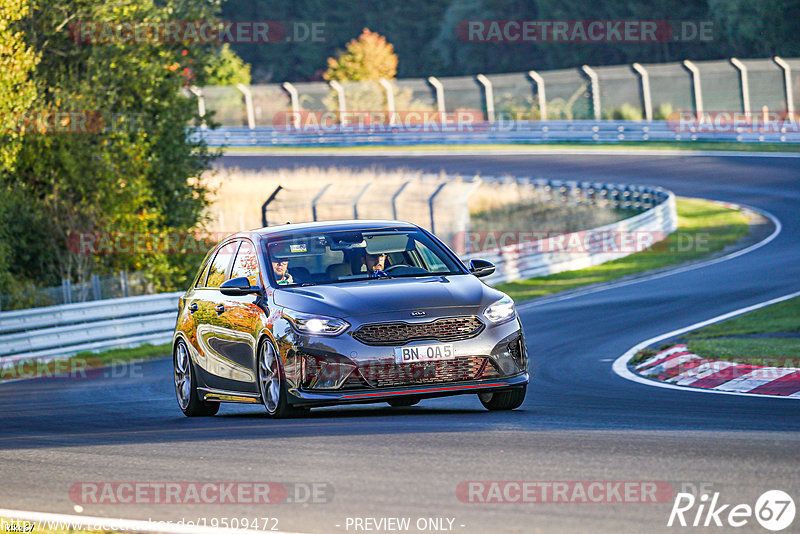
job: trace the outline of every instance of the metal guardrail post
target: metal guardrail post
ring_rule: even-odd
[[[640,75],[640,86],[642,94],[643,106],[646,122],[652,122],[653,118],[652,102],[650,86],[649,74],[645,68],[645,67],[638,63],[633,63],[632,68]]]
[[[739,71],[740,79],[740,92],[742,101],[743,111],[747,117],[749,115],[751,110],[750,103],[750,99],[748,75],[747,69],[743,62],[733,56],[730,59],[731,64]]]
[[[591,92],[594,116],[594,120],[601,120],[601,106],[599,86],[599,79],[596,71],[587,65],[583,65],[581,68],[585,74],[589,77],[591,84]]]
[[[299,129],[300,125],[300,116],[299,95],[294,85],[288,82],[283,82],[282,87],[290,97],[290,103],[292,111],[292,123],[295,129]]]
[[[698,122],[702,122],[703,118],[703,103],[702,92],[699,68],[694,63],[689,60],[684,60],[683,64],[687,70],[691,73],[692,80],[693,96],[695,107],[695,111]]]
[[[100,282],[98,274],[92,274],[91,280],[92,284],[93,294],[93,300],[100,300],[102,299]]]
[[[547,120],[547,105],[545,89],[545,82],[543,77],[537,72],[532,70],[528,72],[528,76],[536,83],[538,100],[540,111],[540,120],[544,121]]]
[[[354,219],[359,219],[358,212],[358,203],[367,190],[372,184],[372,182],[368,182],[370,183],[365,184],[363,188],[359,192],[354,199],[353,204],[353,211]]]
[[[249,88],[245,85],[240,83],[236,85],[237,89],[244,95],[247,115],[248,126],[251,130],[255,128],[255,119],[253,102],[252,98],[252,94]]]
[[[430,222],[431,224],[430,231],[435,234],[435,215],[434,202],[436,197],[447,184],[447,182],[442,182],[444,183],[440,183],[428,200],[429,208]]]
[[[62,296],[64,304],[68,304],[72,303],[72,298],[71,283],[69,279],[62,279]]]
[[[406,181],[398,188],[392,196],[391,200],[393,217],[394,221],[398,219],[397,204],[397,199],[403,191],[410,183],[410,181]]]
[[[276,197],[279,192],[283,187],[279,185],[272,193],[262,205],[262,225],[265,227],[269,226],[267,216],[267,210],[268,206]]]
[[[794,113],[793,88],[791,74],[791,67],[786,61],[776,55],[772,60],[783,70],[784,78],[784,87],[786,102],[786,111],[790,114]]]
[[[325,184],[317,194],[312,200],[311,204],[312,210],[312,217],[313,221],[317,222],[317,204],[318,202],[331,185],[332,184]]]
[[[339,116],[340,126],[347,126],[346,116],[345,118],[346,108],[346,103],[344,89],[342,85],[337,81],[333,80],[329,82],[330,87],[336,91],[338,99]]]
[[[205,129],[207,126],[205,120],[206,111],[205,104],[204,96],[200,87],[194,86],[189,86],[189,91],[196,96],[198,104],[198,114],[202,120],[201,124],[201,128]]]
[[[122,295],[124,297],[129,297],[128,276],[128,272],[124,270],[119,273]]]
[[[490,80],[484,74],[478,74],[475,79],[483,86],[484,99],[487,117],[487,121],[490,123],[495,123],[495,114],[493,94],[493,88]]]
[[[389,115],[389,122],[390,126],[395,125],[396,121],[396,114],[394,94],[393,87],[389,81],[385,79],[380,79],[379,84],[384,88],[386,92],[387,106],[387,112]]]
[[[427,78],[428,83],[434,88],[435,92],[435,96],[437,107],[440,117],[440,122],[444,122],[445,115],[446,111],[445,102],[444,90],[443,86],[439,80],[435,76],[431,76]]]

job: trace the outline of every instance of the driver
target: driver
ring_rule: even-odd
[[[277,257],[271,263],[277,284],[280,285],[286,285],[293,284],[293,280],[291,275],[288,271],[288,258],[283,258]]]
[[[382,271],[385,269],[386,257],[386,253],[382,253],[372,254],[365,252],[362,261],[366,268],[367,272],[371,274],[375,271]]]

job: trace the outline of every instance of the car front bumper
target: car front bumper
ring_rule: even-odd
[[[423,399],[464,394],[489,392],[528,385],[529,375],[526,371],[514,376],[485,380],[390,387],[386,388],[374,388],[357,390],[315,391],[303,391],[295,389],[289,391],[289,402],[294,405],[311,407],[316,406],[383,402],[396,398],[411,397]]]

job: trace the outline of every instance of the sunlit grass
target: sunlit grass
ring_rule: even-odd
[[[606,282],[646,271],[667,267],[706,257],[735,243],[748,233],[748,218],[741,212],[703,199],[677,198],[678,229],[665,240],[654,245],[651,249],[592,267],[518,281],[499,284],[497,288],[507,293],[517,302],[599,282]]]

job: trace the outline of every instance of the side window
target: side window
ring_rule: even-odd
[[[196,276],[194,287],[204,287],[205,283],[211,263],[212,256],[211,251],[206,257],[202,265],[201,270]]]
[[[416,246],[426,265],[427,270],[431,272],[446,272],[450,270],[438,257],[423,244],[417,241]]]
[[[250,285],[253,286],[260,285],[258,262],[256,252],[254,246],[248,240],[243,240],[238,251],[232,269],[230,278],[244,277],[248,278]]]
[[[220,248],[210,265],[205,287],[219,287],[226,279],[225,274],[239,242],[234,241],[227,244]]]

